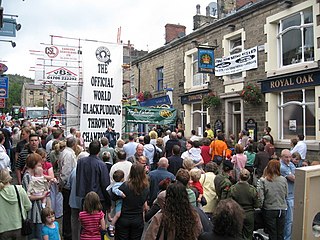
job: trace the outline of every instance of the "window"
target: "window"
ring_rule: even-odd
[[[242,42],[241,35],[238,35],[233,38],[229,40],[229,55],[230,55],[242,52],[243,48]],[[230,79],[234,79],[241,78],[242,76],[242,72],[238,73],[232,74],[230,76]]]
[[[314,140],[316,132],[315,129],[315,93],[314,89],[302,89],[298,90],[280,93],[280,103],[279,105],[281,133],[280,138],[283,139],[290,139],[294,138],[299,134],[304,134],[307,140]]]
[[[277,37],[279,43],[280,67],[294,64],[306,62],[314,60],[314,55],[313,16],[311,9],[307,9],[296,13],[290,16],[279,21],[278,28],[278,33]]]
[[[192,82],[192,86],[201,86],[206,84],[208,80],[208,74],[198,73],[198,52],[194,52],[196,53],[192,54],[192,77],[193,75]]]
[[[29,95],[34,95],[34,91],[32,90],[30,90],[29,93]]]
[[[234,54],[241,53],[244,49],[244,42],[246,39],[246,35],[243,27],[241,29],[225,35],[223,37],[222,46],[224,50],[223,55],[224,56],[229,56]],[[246,77],[246,73],[244,70],[243,72],[239,72],[234,74],[230,74],[223,77],[224,81],[224,85],[228,85],[237,83],[241,83],[243,82],[245,77]]]
[[[196,103],[192,104],[192,129],[196,130],[201,137],[205,129],[205,125],[207,124],[207,114],[206,110],[201,103]]]
[[[157,91],[162,91],[163,89],[163,67],[159,67],[161,68],[157,68]]]

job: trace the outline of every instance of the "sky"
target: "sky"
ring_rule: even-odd
[[[35,67],[37,56],[31,55],[29,50],[42,50],[44,46],[40,43],[50,43],[51,39],[50,35],[61,36],[64,38],[53,37],[53,44],[72,45],[76,46],[75,41],[67,38],[87,39],[113,43],[117,43],[117,38],[118,28],[121,28],[121,40],[126,44],[129,39],[136,49],[152,51],[164,45],[165,41],[165,26],[167,23],[178,24],[186,26],[186,34],[191,33],[193,28],[193,17],[196,13],[196,5],[200,3],[201,9],[201,14],[205,16],[205,8],[212,1],[208,0],[162,0],[160,1],[148,0],[35,0],[2,0],[2,6],[5,14],[17,15],[17,23],[23,25],[15,38],[4,37],[0,37],[3,40],[11,40],[16,42],[16,47],[12,48],[11,44],[7,42],[0,42],[0,61],[7,65],[8,69],[7,74],[17,74],[35,79],[34,78],[34,71],[30,71],[30,67]]]

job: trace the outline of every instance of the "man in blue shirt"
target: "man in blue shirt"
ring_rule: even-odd
[[[153,202],[157,197],[159,190],[159,183],[163,180],[167,178],[169,178],[172,180],[176,179],[175,178],[175,176],[167,170],[168,166],[168,159],[164,157],[163,157],[159,160],[158,164],[158,168],[154,170],[149,173],[150,185],[150,192],[149,196],[148,201],[149,206],[152,206]]]
[[[293,217],[294,195],[295,170],[295,165],[291,162],[291,154],[289,150],[288,149],[284,149],[281,153],[281,158],[280,162],[281,166],[280,169],[281,175],[285,177],[287,180],[288,184],[288,188],[287,205],[288,207],[286,215],[286,221],[284,231],[284,240],[290,240],[291,238],[292,229]]]

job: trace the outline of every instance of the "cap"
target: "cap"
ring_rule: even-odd
[[[233,168],[233,163],[229,160],[225,160],[223,163],[223,167],[225,168],[229,168],[229,170],[232,170]]]
[[[244,181],[247,181],[250,177],[250,173],[247,169],[243,168],[240,172],[240,179]]]

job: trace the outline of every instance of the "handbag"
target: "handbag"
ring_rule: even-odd
[[[256,168],[253,168],[252,183],[252,185],[256,187],[259,179],[258,180],[258,176],[256,174]]]
[[[21,235],[26,236],[31,234],[32,232],[32,224],[33,224],[32,220],[27,217],[28,218],[24,219],[22,213],[22,209],[21,205],[20,196],[18,192],[17,187],[14,185],[15,190],[17,195],[18,203],[20,211],[22,224],[21,233]]]

